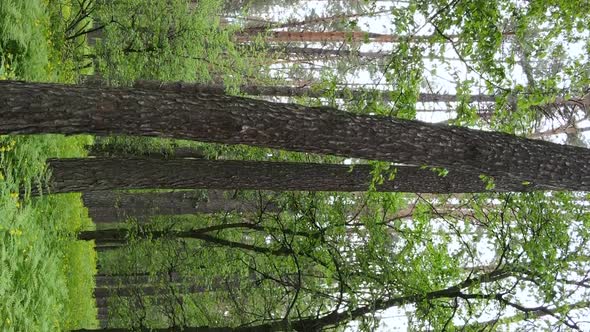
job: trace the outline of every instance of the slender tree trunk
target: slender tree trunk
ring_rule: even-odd
[[[140,193],[132,193],[105,191],[103,192],[85,192],[82,196],[83,202],[89,211],[89,215],[95,223],[107,223],[124,221],[129,218],[135,218],[138,222],[147,221],[151,217],[158,215],[178,215],[204,213],[231,212],[255,212],[261,210],[270,210],[275,208],[271,203],[260,206],[256,202],[226,198],[221,195],[213,195],[205,196],[194,191],[166,192]]]
[[[171,160],[139,159],[82,158],[80,159],[54,159],[48,161],[52,177],[48,184],[47,192],[54,193],[100,191],[123,189],[238,189],[288,191],[331,191],[352,192],[369,190],[373,176],[371,172],[373,168],[369,165],[350,165],[279,162],[193,160],[189,159]],[[486,184],[477,174],[464,174],[452,171],[443,176],[432,170],[408,166],[396,166],[395,176],[390,179],[386,173],[382,183],[374,185],[377,191],[395,192],[450,193],[481,192],[486,191]],[[168,210],[166,213],[239,209],[252,211],[254,208],[236,202],[230,203],[221,201],[201,208],[197,206]],[[547,189],[543,186],[527,185],[497,178],[494,191],[526,191]],[[144,204],[150,200],[167,198],[154,194],[141,195]],[[136,213],[136,209],[131,208],[131,213]]]
[[[309,47],[301,47],[287,46],[283,47],[277,46],[271,46],[260,50],[275,54],[285,54],[289,59],[296,58],[337,58],[341,59],[345,57],[355,57],[367,59],[383,59],[392,56],[390,52],[381,51],[367,52],[361,52],[356,50],[342,49],[319,48]]]
[[[293,104],[286,104],[211,93],[187,94],[143,89],[105,88],[7,81],[1,81],[0,86],[0,134],[27,134],[50,133],[74,134],[85,133],[100,135],[120,134],[168,137],[231,144],[242,144],[304,152],[332,154],[349,157],[397,162],[412,165],[427,165],[447,168],[472,174],[484,174],[496,177],[504,177],[516,184],[527,183],[546,185],[556,189],[590,190],[590,150],[581,148],[522,138],[500,133],[480,131],[461,127],[433,125],[421,122],[377,116],[351,114],[327,107],[316,108]],[[83,191],[95,184],[84,184]]]
[[[194,230],[178,231],[152,231],[147,233],[135,234],[126,229],[112,229],[89,231],[83,231],[78,234],[78,240],[93,240],[97,242],[122,243],[126,243],[131,235],[142,238],[148,238],[155,239],[163,237],[193,239],[200,240],[208,243],[212,245],[244,250],[267,255],[282,256],[293,255],[293,251],[285,247],[281,247],[277,249],[266,246],[261,246],[239,242],[228,240],[211,235],[209,233],[226,228],[225,225],[217,225]],[[243,228],[247,228],[245,225]]]
[[[95,251],[98,252],[105,252],[122,248],[125,245],[122,243],[111,243],[105,242],[101,243],[97,242],[95,244]]]
[[[112,145],[95,144],[86,147],[88,151],[89,156],[102,157],[121,157],[125,158],[134,157],[140,157],[161,159],[180,158],[204,158],[205,156],[204,152],[196,148],[184,147],[178,147],[170,150],[154,151],[133,151]]]
[[[143,296],[165,296],[170,294],[170,291],[166,287],[149,285],[136,286],[112,287],[96,287],[94,290],[95,297],[100,298],[106,298],[114,296],[124,297]],[[204,285],[192,284],[184,287],[183,294],[202,293],[207,291],[208,287]]]
[[[272,29],[279,29],[303,27],[312,24],[324,24],[332,22],[341,21],[359,17],[372,16],[384,13],[388,13],[391,11],[389,10],[383,10],[371,12],[360,13],[340,14],[331,16],[311,17],[299,21],[293,20],[284,23],[272,22],[264,22],[247,26],[243,31],[247,33],[258,33],[271,30]]]
[[[386,102],[392,101],[391,91],[380,91],[356,89],[341,89],[332,92],[326,89],[315,89],[311,87],[281,86],[244,85],[239,88],[242,93],[253,96],[299,97],[304,96],[318,98],[324,96],[329,92],[334,93],[337,98],[344,99],[360,99],[374,93],[378,95],[378,98]],[[179,82],[165,83],[154,81],[137,81],[134,86],[138,88],[166,90],[185,93],[210,93],[223,94],[225,90],[224,85],[205,85]],[[418,102],[457,102],[457,95],[450,94],[421,93],[418,97]],[[496,97],[492,95],[480,95],[469,96],[472,102],[494,102]]]
[[[287,31],[272,31],[262,35],[262,39],[266,42],[272,43],[289,42],[354,42],[358,43],[365,42],[394,43],[407,39],[409,41],[414,43],[427,42],[433,39],[437,35],[411,36],[403,36],[382,34],[359,31],[331,31],[325,32],[303,31],[299,32]],[[240,43],[249,42],[253,41],[259,34],[255,32],[253,33],[247,32],[240,32],[235,35],[235,40]],[[448,38],[455,38],[459,36],[451,36]]]
[[[153,282],[153,276],[148,273],[140,273],[142,274],[121,275],[99,274],[95,275],[96,288],[100,288],[117,287],[128,285],[147,284]],[[177,272],[172,272],[164,276],[160,276],[159,280],[167,279],[170,282],[185,282],[186,280]]]
[[[305,96],[317,98],[325,96],[328,93],[333,93],[336,98],[351,100],[364,98],[368,95],[373,94],[377,94],[378,98],[384,102],[388,102],[392,101],[391,91],[352,88],[348,89],[344,87],[335,91],[324,89],[318,89],[307,86],[272,86],[250,85],[242,85],[239,90],[244,94],[252,96],[299,97]],[[180,82],[162,82],[142,80],[135,82],[134,86],[141,89],[166,90],[182,93],[206,93],[223,94],[226,90],[223,85],[208,85]],[[576,107],[582,110],[590,109],[590,94],[580,98],[568,98],[558,97],[553,101],[538,107],[547,108]],[[441,103],[458,102],[458,97],[454,94],[419,93],[417,101],[423,103]],[[493,103],[496,99],[495,95],[482,94],[470,95],[470,102],[489,103]],[[490,117],[493,112],[491,111],[480,112],[482,117]],[[96,82],[92,84],[100,84],[100,78],[94,78],[90,77],[89,81]],[[509,101],[514,104],[517,100],[512,96],[509,96]],[[342,52],[341,50],[327,50],[329,51]],[[448,111],[446,110],[436,110],[439,111]]]
[[[95,297],[100,298],[107,298],[114,295],[120,297],[143,296],[166,295],[171,291],[162,284],[156,284],[165,280],[159,281],[155,284],[145,283],[128,283],[132,280],[124,281],[120,284],[115,284],[108,287],[95,287],[94,292]],[[223,291],[229,288],[235,288],[240,286],[241,282],[240,278],[225,279],[220,277],[216,277],[209,283],[199,283],[195,280],[185,279],[178,275],[167,281],[174,284],[180,292],[178,293],[186,294],[203,293],[209,291]]]

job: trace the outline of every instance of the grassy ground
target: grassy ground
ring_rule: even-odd
[[[21,191],[44,180],[46,157],[76,157],[85,155],[84,145],[91,143],[92,137],[86,136],[39,135],[35,136],[0,136],[0,299],[0,331],[55,331],[96,326],[96,310],[92,295],[96,262],[96,256],[91,243],[74,240],[78,229],[92,227],[92,223],[82,205],[79,194],[54,195],[32,198]],[[70,1],[14,0],[0,0],[0,79],[17,79],[43,81],[72,82],[77,76],[72,50],[64,46],[59,32],[63,30],[64,20],[72,10]]]

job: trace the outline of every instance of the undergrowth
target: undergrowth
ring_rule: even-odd
[[[92,295],[96,265],[96,256],[92,243],[75,240],[75,235],[80,229],[92,227],[92,223],[81,203],[80,194],[50,195],[30,198],[28,189],[43,180],[46,169],[46,159],[53,157],[79,157],[85,155],[84,146],[93,142],[90,136],[37,135],[33,136],[0,136],[0,300],[0,331],[56,331],[97,326],[95,305]],[[0,79],[16,79],[34,81],[74,82],[80,72],[74,65],[76,53],[64,46],[63,22],[68,18],[62,15],[75,10],[76,1],[2,0],[0,4]],[[85,48],[82,44],[77,53],[83,53]]]

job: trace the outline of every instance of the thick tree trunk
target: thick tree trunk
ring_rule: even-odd
[[[216,194],[205,196],[194,191],[166,192],[140,193],[131,193],[107,191],[105,192],[85,192],[82,196],[84,204],[89,209],[89,215],[95,223],[107,223],[124,221],[129,218],[133,218],[140,222],[145,221],[154,216],[161,215],[175,215],[226,212],[253,212],[275,208],[270,203],[260,206],[255,202],[227,198]]]
[[[122,189],[237,189],[287,191],[337,191],[346,192],[367,191],[370,187],[372,179],[372,165],[356,165],[352,167],[348,165],[282,162],[222,161],[181,159],[177,160],[88,158],[80,159],[54,159],[48,161],[52,177],[48,184],[47,192],[54,193],[104,191]],[[486,190],[486,183],[477,175],[449,171],[446,176],[441,176],[435,171],[408,166],[397,166],[393,179],[386,178],[374,188],[378,191],[393,192],[450,193],[482,192]],[[498,178],[495,183],[494,191],[528,191],[546,188],[509,181]],[[210,211],[214,209],[230,210],[234,208],[244,210],[252,209],[246,205],[242,206],[238,202],[232,203],[222,201],[210,206],[205,205],[201,211]],[[194,205],[185,209],[171,210],[166,213],[199,211],[199,207]],[[167,199],[156,194],[145,194],[142,205],[152,199]]]
[[[88,133],[100,135],[119,134],[170,137],[230,144],[242,144],[304,152],[333,154],[341,156],[397,162],[413,165],[427,165],[447,168],[474,174],[484,174],[508,179],[516,184],[527,183],[547,185],[556,189],[590,190],[590,150],[581,148],[521,138],[505,134],[377,116],[351,114],[327,107],[313,108],[300,105],[277,103],[212,93],[187,94],[143,89],[108,88],[2,81],[0,85],[0,134],[25,134],[54,133],[71,134]]]

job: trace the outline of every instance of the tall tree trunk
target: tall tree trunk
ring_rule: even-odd
[[[330,91],[326,89],[315,89],[311,87],[278,86],[242,85],[239,90],[245,94],[253,96],[299,97],[304,96],[319,98],[326,95]],[[134,86],[138,88],[167,90],[184,93],[210,93],[223,94],[225,90],[224,85],[205,85],[179,82],[167,83],[163,83],[155,81],[137,81]],[[387,102],[392,100],[391,91],[376,91],[357,89],[343,89],[332,91],[337,98],[346,99],[357,99],[364,98],[369,94],[376,93],[379,99]],[[420,93],[418,97],[418,102],[457,102],[457,96],[453,94]],[[481,94],[470,96],[470,100],[474,102],[494,102],[496,97],[492,95],[485,95]]]
[[[391,56],[391,52],[382,51],[362,52],[357,50],[341,49],[319,48],[310,47],[278,46],[265,47],[260,50],[275,54],[285,54],[289,59],[296,58],[328,58],[332,57],[334,58],[355,57],[369,59],[383,59]]]
[[[293,104],[278,103],[213,93],[188,94],[142,89],[114,88],[100,88],[69,85],[0,81],[0,134],[24,134],[55,133],[70,134],[89,133],[99,135],[121,134],[168,137],[231,144],[242,144],[304,152],[332,154],[349,157],[397,162],[412,165],[430,165],[464,172],[505,178],[518,184],[527,183],[546,185],[556,189],[590,190],[590,150],[581,148],[516,137],[508,134],[481,131],[459,127],[434,125],[421,122],[377,116],[351,114],[327,107],[316,108]],[[94,184],[84,184],[83,191]]]
[[[258,51],[273,54],[274,58],[286,60],[305,60],[309,61],[316,60],[346,60],[345,57],[357,58],[360,60],[365,60],[364,63],[368,63],[372,60],[381,60],[388,59],[395,54],[391,51],[384,50],[374,51],[360,51],[354,47],[346,49],[342,47],[337,48],[337,49],[325,47],[308,47],[304,46],[300,47],[287,45],[287,46],[275,45],[258,48]],[[435,59],[440,59],[456,61],[471,61],[455,57],[440,57],[440,56]],[[247,45],[250,50],[252,45]]]
[[[94,290],[95,297],[100,298],[106,298],[114,296],[124,297],[143,296],[163,296],[170,295],[170,291],[166,287],[150,285],[133,285],[135,286],[113,287],[96,287]],[[204,285],[191,284],[184,287],[185,291],[183,293],[187,294],[198,293],[202,293],[207,291],[208,287]]]
[[[430,41],[438,35],[404,36],[382,34],[359,31],[331,31],[325,32],[303,31],[299,32],[287,31],[272,31],[261,35],[261,37],[264,41],[269,43],[292,42],[354,42],[359,43],[368,42],[391,43],[399,42],[406,39],[411,42],[417,43]],[[236,42],[243,43],[253,41],[259,34],[246,31],[236,33],[235,38]],[[455,38],[459,36],[451,36],[448,38]]]
[[[154,281],[154,277],[148,273],[143,273],[139,274],[123,275],[99,274],[95,275],[96,288],[115,287],[132,284],[134,285],[141,284],[148,284]],[[177,272],[173,272],[160,276],[159,281],[164,279],[164,278],[171,282],[182,282],[187,281]]]
[[[345,21],[354,18],[369,16],[372,16],[385,13],[390,13],[389,9],[385,10],[375,11],[374,12],[354,13],[345,14],[345,13],[330,16],[308,17],[300,21],[292,20],[284,23],[274,22],[263,22],[246,26],[243,31],[246,33],[258,33],[271,30],[272,29],[279,29],[303,27],[312,24],[323,24],[340,21]]]
[[[363,98],[371,94],[376,94],[379,99],[385,102],[392,102],[392,92],[385,90],[378,90],[351,88],[344,87],[333,91],[325,89],[316,89],[305,85],[299,86],[274,86],[244,85],[240,87],[240,91],[246,95],[257,96],[298,97],[305,96],[317,98],[324,96],[328,93],[333,93],[337,99],[356,100]],[[223,94],[225,90],[224,85],[208,85],[178,82],[162,82],[142,80],[135,82],[135,87],[139,88],[152,89],[167,90],[184,93],[216,93]],[[553,101],[535,107],[543,109],[543,113],[551,113],[558,109],[566,107],[571,108],[578,108],[582,110],[590,109],[590,93],[580,98],[576,97],[565,98],[563,97],[556,97]],[[454,94],[426,93],[419,93],[417,101],[423,103],[441,103],[458,102],[458,97]],[[486,103],[494,103],[498,96],[485,94],[476,94],[469,97],[471,102]],[[488,118],[492,115],[493,111],[489,110],[479,111],[481,118]],[[512,95],[507,97],[510,103],[515,104],[518,100]],[[440,111],[444,112],[450,110],[428,110],[429,112]],[[96,79],[89,80],[100,81],[100,78]]]
[[[157,215],[175,215],[226,212],[253,212],[276,208],[270,203],[259,206],[257,202],[226,198],[216,193],[209,194],[208,196],[192,191],[168,192],[138,193],[131,193],[107,191],[100,192],[85,192],[82,196],[84,204],[89,209],[89,215],[95,223],[106,223],[123,221],[129,218],[135,218],[139,223]]]
[[[118,146],[107,144],[94,144],[89,146],[86,146],[89,156],[102,157],[121,157],[125,158],[132,157],[141,157],[161,159],[178,158],[204,158],[205,156],[204,152],[198,149],[189,147],[177,147],[169,150],[153,151],[135,151]]]
[[[221,161],[181,159],[177,160],[91,158],[73,159],[54,159],[48,161],[52,177],[48,184],[48,192],[53,193],[100,191],[124,189],[241,189],[287,191],[332,191],[351,192],[368,190],[373,178],[371,165],[356,165],[352,167],[348,165],[280,162],[232,161]],[[375,186],[376,191],[393,192],[451,193],[480,192],[486,191],[486,183],[476,174],[466,174],[450,171],[444,177],[432,170],[408,166],[396,166],[395,176],[390,179],[386,173],[382,183]],[[542,186],[529,185],[497,178],[494,191],[526,191],[546,189]],[[198,209],[193,206],[192,211]]]
[[[234,228],[241,228],[248,229],[248,225],[239,226],[234,224],[229,225],[237,227],[226,227],[226,224],[210,226],[199,229],[180,231],[153,231],[144,233],[136,234],[129,230],[125,229],[110,229],[90,231],[83,231],[78,234],[78,240],[93,240],[97,242],[103,242],[126,243],[129,239],[130,235],[141,238],[147,238],[154,239],[166,237],[171,238],[175,238],[196,239],[207,243],[211,245],[243,250],[268,255],[281,256],[285,256],[293,254],[292,250],[286,247],[273,248],[269,246],[263,246],[228,240],[208,234],[220,230]]]
[[[146,283],[138,283],[131,279],[128,280],[122,279],[120,283],[107,286],[100,286],[95,287],[94,292],[95,297],[106,298],[113,295],[121,297],[129,297],[139,295],[143,296],[162,295],[169,294],[170,290],[164,287],[162,283],[167,282],[171,283],[179,289],[182,294],[202,293],[209,291],[222,291],[241,286],[241,281],[239,277],[235,277],[226,279],[221,277],[216,277],[209,283],[200,283],[194,278],[184,278],[177,273],[168,280],[155,280],[155,283],[150,283],[153,279],[148,280]]]
[[[119,249],[124,247],[124,243],[112,243],[104,242],[102,243],[95,243],[95,251],[98,252],[105,252]]]

